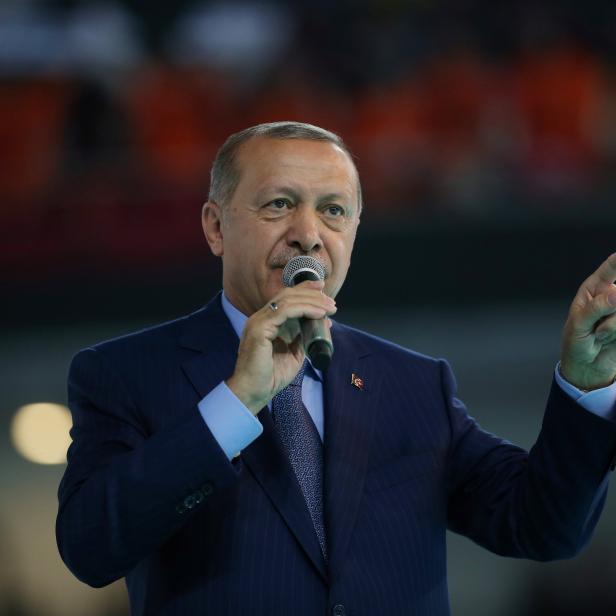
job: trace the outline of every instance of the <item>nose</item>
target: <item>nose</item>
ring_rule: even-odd
[[[294,209],[287,235],[287,241],[288,245],[300,250],[304,253],[318,252],[322,246],[319,227],[320,220],[318,214],[314,209],[307,205],[300,205]]]

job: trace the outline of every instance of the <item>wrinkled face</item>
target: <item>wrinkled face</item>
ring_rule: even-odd
[[[282,269],[289,259],[298,255],[310,255],[322,263],[326,273],[324,293],[334,298],[337,294],[347,274],[359,219],[358,202],[358,180],[354,166],[346,153],[332,142],[292,139],[273,139],[260,137],[252,139],[241,146],[238,156],[240,180],[231,200],[222,210],[217,204],[208,203],[204,209],[204,230],[212,251],[223,259],[223,288],[230,301],[245,314],[250,315],[262,307],[282,290]]]

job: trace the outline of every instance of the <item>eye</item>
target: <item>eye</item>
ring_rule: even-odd
[[[269,202],[266,207],[276,210],[281,210],[285,208],[290,206],[291,204],[289,200],[284,198],[278,198]]]
[[[340,217],[344,216],[345,212],[344,208],[342,206],[336,205],[327,205],[324,210],[327,215],[333,217]]]

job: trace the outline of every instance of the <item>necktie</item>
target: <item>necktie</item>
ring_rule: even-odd
[[[292,382],[272,399],[272,413],[275,427],[290,461],[304,496],[324,557],[327,555],[323,517],[323,447],[320,436],[309,414],[302,401],[302,381],[308,364],[306,359],[299,372]]]

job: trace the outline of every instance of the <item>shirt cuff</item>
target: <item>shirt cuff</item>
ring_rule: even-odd
[[[262,433],[263,427],[259,420],[248,410],[223,381],[198,403],[198,408],[207,426],[219,445],[230,460],[236,456]]]
[[[609,420],[616,422],[616,381],[608,386],[588,392],[584,392],[565,380],[560,373],[560,362],[558,362],[555,371],[555,379],[559,386],[572,398],[581,406],[590,412]]]

